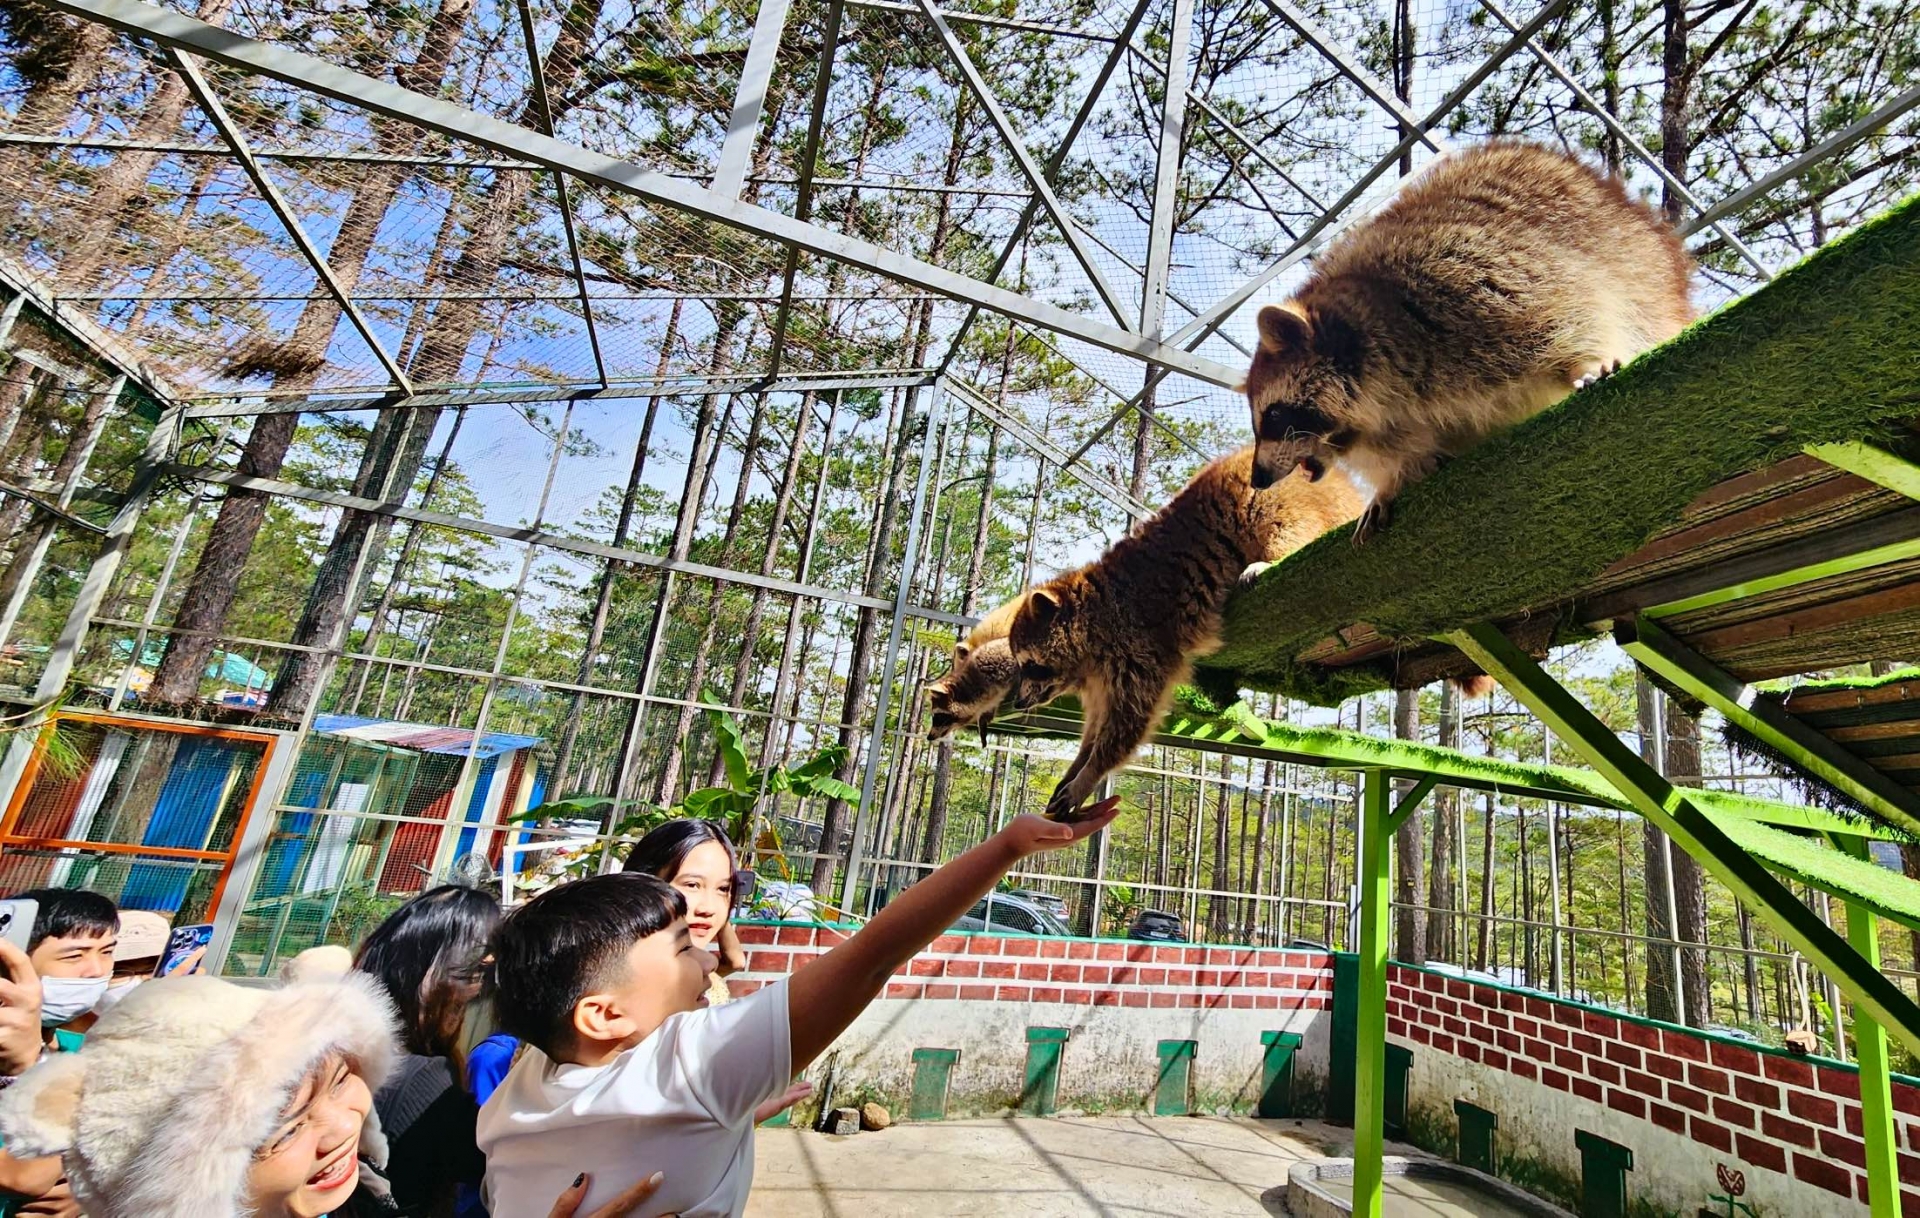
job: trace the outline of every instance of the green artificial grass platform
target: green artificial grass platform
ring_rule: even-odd
[[[1277,565],[1227,606],[1225,647],[1203,661],[1196,681],[1217,696],[1229,686],[1269,690],[1327,705],[1389,684],[1391,659],[1339,669],[1298,664],[1294,657],[1356,622],[1395,638],[1424,639],[1470,623],[1549,613],[1560,619],[1577,590],[1676,521],[1696,497],[1730,477],[1767,466],[1817,443],[1889,440],[1920,411],[1920,199],[1912,199],[1852,232],[1608,378],[1460,457],[1398,497],[1392,524],[1363,548],[1352,547],[1348,529],[1336,530]],[[1557,637],[1577,635],[1574,623],[1561,621]]]
[[[1734,842],[1772,870],[1916,930],[1920,930],[1920,882],[1873,862],[1848,855],[1817,840],[1753,821],[1715,820]]]
[[[1446,785],[1471,790],[1491,790],[1516,798],[1531,798],[1592,807],[1630,809],[1630,805],[1597,773],[1586,769],[1508,761],[1395,738],[1381,738],[1341,729],[1302,726],[1262,719],[1242,703],[1220,712],[1195,691],[1182,688],[1154,738],[1161,743],[1331,769],[1380,770],[1398,776],[1433,775]],[[1881,840],[1909,841],[1906,834],[1845,807],[1806,807],[1719,791],[1686,789],[1687,797],[1718,825],[1762,823],[1813,833],[1846,833]],[[1064,698],[1041,708],[995,720],[994,732],[1077,740],[1081,726],[1080,710],[1072,698]]]

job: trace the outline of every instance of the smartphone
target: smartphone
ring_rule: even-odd
[[[0,899],[0,936],[13,944],[24,954],[28,949],[38,909],[37,901],[30,899]],[[4,966],[0,966],[0,975],[10,975]]]
[[[152,975],[158,978],[202,971],[204,956],[213,934],[212,923],[171,927],[167,944]]]

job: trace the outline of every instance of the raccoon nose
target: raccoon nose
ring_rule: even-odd
[[[1251,477],[1251,484],[1254,489],[1259,490],[1266,489],[1273,485],[1275,479],[1271,473],[1264,465],[1256,460]]]

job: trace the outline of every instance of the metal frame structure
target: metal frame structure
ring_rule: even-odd
[[[710,172],[625,161],[557,128],[532,0],[514,0],[536,129],[137,0],[47,0],[48,6],[162,49],[219,142],[76,133],[0,132],[0,151],[44,149],[231,160],[314,276],[311,290],[227,293],[227,301],[332,301],[386,376],[284,393],[180,375],[99,320],[105,306],[163,299],[148,292],[55,291],[25,264],[0,256],[0,339],[24,306],[55,324],[165,410],[82,578],[30,701],[44,710],[67,688],[90,627],[125,628],[136,613],[108,614],[107,595],[155,487],[230,488],[523,546],[491,667],[379,654],[377,639],[351,650],[352,612],[319,645],[259,645],[413,676],[432,673],[481,684],[474,750],[509,683],[508,645],[540,553],[555,553],[792,598],[783,648],[768,724],[813,722],[866,735],[842,904],[851,906],[865,866],[900,865],[883,847],[881,764],[904,735],[894,676],[917,645],[912,624],[968,625],[917,586],[945,558],[936,490],[974,420],[1019,443],[1040,479],[1071,479],[1126,521],[1148,513],[1148,497],[1094,464],[1093,453],[1129,416],[1192,448],[1155,394],[1172,377],[1206,392],[1235,385],[1246,349],[1220,330],[1374,206],[1403,155],[1443,149],[1442,126],[1523,52],[1631,153],[1633,170],[1676,189],[1689,207],[1688,233],[1711,231],[1763,279],[1772,267],[1734,223],[1746,208],[1920,107],[1920,88],[1883,101],[1860,120],[1713,201],[1696,198],[1544,48],[1570,4],[1547,0],[1522,21],[1493,0],[1478,1],[1498,25],[1484,59],[1464,67],[1435,104],[1402,102],[1343,35],[1286,0],[1263,0],[1275,28],[1358,98],[1356,113],[1391,130],[1332,173],[1294,172],[1238,117],[1240,100],[1195,80],[1195,0],[1136,1],[1097,28],[962,11],[930,0],[828,0],[818,46],[798,43],[792,0],[766,0],[757,7]],[[574,412],[591,403],[830,397],[829,435],[846,394],[870,389],[903,398],[900,445],[918,443],[901,561],[873,565],[895,581],[835,589],[811,572],[825,479],[816,482],[794,578],[570,535],[548,514]],[[342,281],[286,184],[297,169],[335,163],[352,168],[399,164],[434,173],[536,174],[553,186],[556,251],[539,273],[566,288],[515,293],[491,284],[408,286],[416,302],[541,300],[576,309],[591,376],[512,384],[485,379],[427,383],[382,328],[372,306],[403,297]],[[1851,949],[1715,827],[1711,793],[1676,794],[1506,640],[1478,626],[1456,640],[1606,778],[1518,788],[1464,766],[1299,745],[1304,763],[1362,774],[1360,935],[1369,1052],[1362,1061],[1359,1198],[1377,1214],[1389,837],[1435,785],[1493,784],[1518,797],[1636,810],[1656,821],[1839,980],[1870,1018],[1856,1031],[1863,1067],[1886,1060],[1883,1028],[1920,1048],[1920,1015],[1871,960],[1871,914],[1848,918]],[[180,453],[185,428],[283,414],[378,412],[401,434],[434,426],[440,412],[552,405],[562,417],[531,519],[505,523],[435,511],[394,476],[358,495],[243,473]],[[862,17],[912,23],[981,112],[1003,171],[992,180],[931,183],[898,166],[852,165],[836,177],[820,161],[830,93]],[[718,227],[774,251],[775,285],[648,283],[599,294],[579,217],[605,198],[635,201],[681,225]],[[630,372],[616,366],[609,305],[648,298],[776,305],[760,366],[739,370]],[[966,377],[955,363],[982,310],[1002,316],[1114,400],[1099,427],[1062,437]],[[1920,825],[1916,801],[1770,714],[1735,682],[1663,636],[1657,610],[1644,615],[1629,651],[1896,823]],[[1230,280],[1181,291],[1183,188],[1196,146],[1233,147],[1232,172],[1286,239]],[[1138,229],[1117,236],[1078,211],[1062,177],[1128,64],[1160,82],[1137,135],[1153,166]],[[995,200],[1016,218],[981,237],[991,268],[924,259],[815,216],[821,192],[914,192],[939,202]],[[799,302],[932,302],[956,304],[943,352],[890,357],[885,368],[809,367],[795,336]],[[270,146],[230,114],[201,64],[323,98],[349,116],[435,136],[404,154]],[[876,622],[880,680],[862,723],[800,711],[792,643],[804,603]],[[1000,30],[1083,44],[1098,67],[1062,121],[1023,130],[968,37]],[[627,797],[645,709],[692,705],[654,689],[667,623],[656,619],[635,688],[541,679],[544,688],[604,699],[632,715],[620,748],[615,794]],[[779,169],[755,159],[781,117],[767,107],[784,65],[802,53],[819,67],[796,162]],[[1000,282],[1044,215],[1092,297]],[[1912,495],[1920,474],[1868,450],[1815,454]],[[1902,542],[1765,580],[1767,587],[1918,554],[1920,543]],[[1875,1217],[1883,1218],[1889,1149],[1881,1094],[1867,1100]],[[1165,741],[1265,757],[1286,743],[1174,731]],[[137,628],[144,645],[187,543],[190,510]],[[840,291],[809,283],[805,257],[894,286]],[[1810,808],[1767,815],[1850,841],[1850,824]],[[56,520],[81,487],[19,486]],[[0,796],[11,790],[29,760],[23,733],[0,764]],[[321,707],[310,698],[284,757],[297,756]],[[350,565],[353,587],[377,560],[371,531]],[[270,776],[276,812],[293,777],[290,761]],[[1420,779],[1395,806],[1389,782]],[[450,825],[435,852],[443,863],[455,838]],[[903,425],[918,414],[931,420],[920,435]]]

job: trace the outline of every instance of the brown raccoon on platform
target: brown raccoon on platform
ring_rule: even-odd
[[[1288,477],[1264,492],[1252,488],[1253,450],[1250,446],[1208,464],[1171,502],[1092,563],[1029,589],[1016,611],[1007,640],[1020,667],[1016,704],[1025,709],[1050,699],[1048,690],[1077,689],[1085,715],[1080,751],[1051,796],[1046,815],[1069,820],[1108,773],[1123,764],[1159,721],[1174,688],[1189,676],[1191,659],[1218,649],[1222,606],[1250,568],[1283,557],[1360,512],[1362,500],[1342,473],[1327,470],[1324,478]]]
[[[1024,592],[985,615],[963,640],[956,643],[951,671],[925,687],[932,711],[928,740],[939,740],[957,729],[977,725],[984,741],[988,725],[1016,684],[1018,671],[1005,638],[1013,618],[1028,593]],[[1055,684],[1030,690],[1031,705],[1039,705],[1065,692]]]
[[[1268,486],[1300,467],[1314,478],[1337,460],[1371,487],[1373,496],[1354,533],[1357,544],[1385,525],[1397,492],[1489,435],[1524,419],[1683,329],[1691,319],[1689,258],[1674,230],[1651,208],[1629,197],[1623,184],[1565,153],[1530,144],[1500,141],[1443,158],[1408,182],[1387,206],[1340,237],[1315,261],[1311,275],[1291,301],[1259,311],[1259,343],[1245,382],[1257,444],[1254,485]]]

